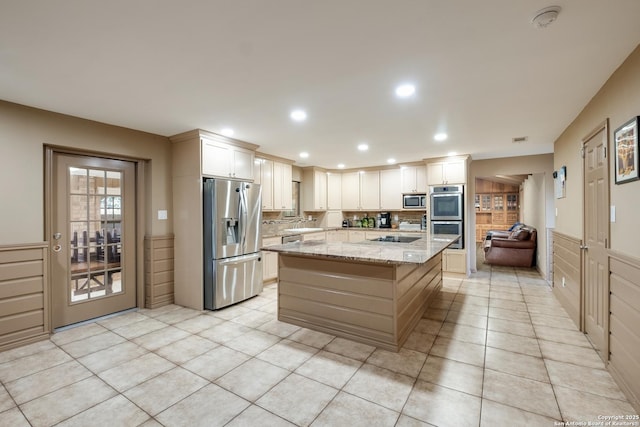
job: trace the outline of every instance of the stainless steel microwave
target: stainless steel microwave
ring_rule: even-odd
[[[426,209],[426,201],[427,199],[426,194],[403,194],[403,209],[422,209],[422,210]]]

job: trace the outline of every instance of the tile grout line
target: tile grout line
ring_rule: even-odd
[[[560,421],[564,422],[566,421],[562,413],[562,410],[558,401],[556,391],[552,383],[545,360],[544,354],[540,345],[540,339],[537,332],[532,319],[527,300],[523,294],[523,298],[532,327],[533,331],[541,356],[544,368],[548,378],[549,378],[549,384],[551,388],[558,412],[560,415]],[[518,282],[521,290],[523,289],[518,276]]]

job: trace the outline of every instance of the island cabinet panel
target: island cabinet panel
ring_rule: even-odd
[[[397,332],[399,341],[404,343],[422,317],[427,308],[426,302],[431,301],[440,290],[442,286],[441,273],[441,264],[440,260],[436,258],[427,263],[420,266],[415,273],[409,276],[398,285],[398,294]]]
[[[366,263],[338,261],[332,259],[280,253],[278,315],[279,320],[347,338],[393,351],[398,351],[426,310],[430,301],[441,288],[441,254],[437,255],[423,264]]]

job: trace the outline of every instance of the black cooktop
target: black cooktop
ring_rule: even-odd
[[[402,236],[396,236],[391,235],[387,236],[384,236],[369,240],[374,241],[387,242],[404,243],[410,243],[420,239],[422,237]]]

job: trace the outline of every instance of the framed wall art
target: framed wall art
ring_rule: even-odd
[[[638,135],[638,125],[639,117],[637,116],[625,123],[614,131],[615,157],[615,183],[620,184],[632,181],[639,180],[639,175],[638,170],[640,166],[638,160],[639,156]]]

